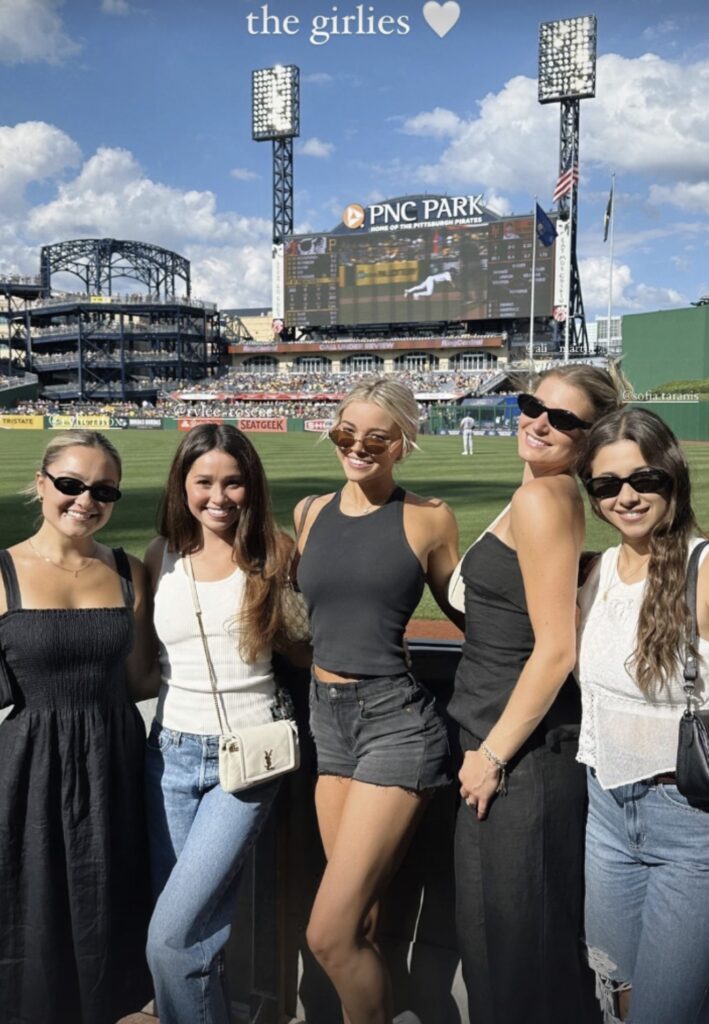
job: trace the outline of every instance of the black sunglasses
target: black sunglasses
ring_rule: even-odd
[[[570,431],[576,429],[589,429],[593,424],[583,420],[571,412],[561,409],[547,407],[532,394],[522,393],[517,396],[517,402],[521,412],[532,419],[536,419],[546,412],[551,426],[556,429],[563,431]]]
[[[654,468],[649,468],[636,471],[624,478],[614,475],[601,476],[584,480],[584,484],[590,496],[599,499],[603,499],[617,497],[625,483],[629,483],[634,491],[641,494],[652,493],[659,493],[671,486],[672,480],[669,474],[663,470]]]
[[[55,477],[44,469],[43,474],[51,480],[55,488],[62,494],[75,497],[88,490],[93,500],[103,503],[114,503],[121,498],[122,492],[111,484],[99,484],[87,485],[79,479],[65,476]]]
[[[328,433],[329,438],[337,447],[343,451],[347,451],[353,447],[357,440],[356,435],[350,431],[339,428],[334,428]],[[380,438],[375,436],[365,436],[360,439],[362,447],[367,454],[375,456],[383,454],[393,442],[392,440]]]

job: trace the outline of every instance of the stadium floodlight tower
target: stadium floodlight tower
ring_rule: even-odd
[[[293,233],[293,140],[300,132],[299,68],[294,65],[277,65],[273,67],[252,71],[252,138],[256,141],[273,140],[273,244],[281,244],[285,236]]]
[[[558,198],[559,220],[568,222],[568,280],[564,285],[566,311],[564,356],[568,360],[570,347],[579,352],[588,352],[588,342],[576,251],[580,100],[595,97],[597,24],[595,15],[541,23],[539,33],[538,98],[540,104],[560,103],[560,130],[559,175],[555,194]]]

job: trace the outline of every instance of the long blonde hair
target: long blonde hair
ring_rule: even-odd
[[[76,429],[58,434],[49,441],[44,450],[38,472],[43,474],[62,454],[67,449],[75,446],[100,449],[113,460],[118,470],[119,482],[122,475],[122,461],[119,452],[110,440],[103,434],[97,431],[82,429]],[[40,499],[37,490],[36,481],[32,481],[22,489],[22,494],[26,495],[30,502],[36,502]]]
[[[342,399],[335,412],[335,425],[339,424],[347,407],[354,402],[370,402],[382,408],[392,419],[401,431],[402,437],[402,459],[419,447],[416,442],[419,423],[419,408],[413,393],[409,387],[391,377],[371,377],[361,381]]]

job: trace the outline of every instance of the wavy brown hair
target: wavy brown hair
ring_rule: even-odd
[[[602,448],[621,440],[628,440],[637,444],[647,465],[668,472],[672,482],[667,491],[668,509],[650,533],[647,580],[637,628],[635,649],[627,664],[643,694],[662,688],[676,673],[688,641],[690,623],[685,594],[689,540],[700,532],[692,507],[689,467],[675,435],[659,416],[645,409],[632,407],[612,413],[594,424],[587,436],[585,448],[579,461],[579,474],[583,480],[591,478],[594,459]],[[598,499],[590,498],[594,513],[605,521]]]
[[[262,463],[253,445],[246,435],[233,426],[208,423],[192,427],[181,442],[173,459],[158,513],[158,532],[167,539],[169,548],[183,556],[201,549],[203,543],[202,528],[188,508],[185,491],[185,480],[194,461],[213,450],[223,451],[234,458],[238,464],[246,492],[246,501],[239,514],[233,541],[233,561],[245,573],[246,583],[242,607],[235,612],[235,623],[239,628],[239,651],[245,661],[254,661],[262,649],[278,640],[283,628],[280,595],[287,576],[293,542],[286,534],[277,529],[272,512],[269,488]]]

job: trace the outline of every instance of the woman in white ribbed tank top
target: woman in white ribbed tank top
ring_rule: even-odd
[[[577,672],[582,691],[583,712],[578,759],[588,766],[589,806],[586,839],[586,941],[606,1024],[708,1024],[709,1013],[709,810],[691,805],[677,790],[675,772],[679,721],[685,706],[682,667],[687,627],[686,582],[688,555],[702,541],[691,506],[688,464],[674,435],[661,419],[645,409],[629,408],[609,415],[592,427],[579,473],[588,489],[594,511],[619,531],[621,544],[605,552],[593,567],[580,593],[581,618]],[[701,555],[697,593],[699,676],[695,693],[698,705],[706,707],[709,658],[709,558],[705,547]]]
[[[226,1024],[230,1020],[219,969],[220,954],[229,937],[242,866],[263,825],[278,790],[278,780],[231,795],[218,782],[218,737],[220,725],[193,603],[185,559],[191,558],[207,641],[216,676],[220,712],[227,728],[263,724],[280,715],[271,663],[272,646],[281,631],[280,592],[293,542],[274,525],[264,470],[251,441],[234,427],[209,423],[194,427],[181,442],[171,467],[161,509],[160,535],[150,545],[145,556],[155,592],[155,625],[159,640],[162,681],[156,717],[148,738],[146,776],[153,889],[157,901],[149,929],[148,954],[161,1024]]]

